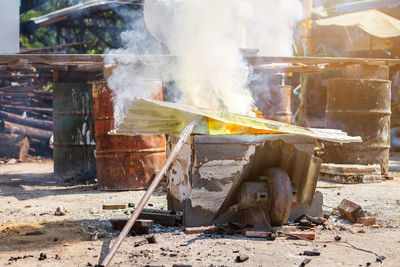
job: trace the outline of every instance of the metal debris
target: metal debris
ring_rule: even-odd
[[[240,254],[242,255],[238,255],[235,260],[235,262],[239,263],[247,261],[249,258],[249,256],[245,254]]]

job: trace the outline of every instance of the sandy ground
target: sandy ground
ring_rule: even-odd
[[[316,241],[290,240],[280,237],[274,241],[246,238],[242,236],[186,235],[178,228],[164,228],[156,225],[150,230],[157,240],[156,244],[147,244],[135,247],[134,243],[143,240],[145,236],[132,236],[127,238],[112,262],[112,266],[171,266],[178,264],[198,266],[298,266],[307,257],[299,255],[306,250],[318,250],[321,256],[309,257],[312,261],[306,266],[367,266],[368,261],[373,266],[382,266],[376,260],[376,255],[383,255],[387,258],[383,262],[385,266],[400,266],[400,156],[397,154],[392,156],[391,167],[393,180],[377,184],[343,185],[318,182],[318,188],[324,195],[324,209],[335,208],[344,197],[358,203],[371,215],[375,216],[382,225],[379,229],[364,227],[365,233],[351,233],[360,229],[335,216],[331,217],[330,222],[338,227],[332,231],[318,229]],[[53,168],[52,162],[47,160],[30,163],[0,164],[0,266],[91,266],[99,263],[109,249],[118,233],[111,230],[109,218],[127,218],[128,210],[106,211],[102,210],[102,204],[119,204],[138,203],[144,192],[100,192],[92,185],[65,186],[59,177],[52,174]],[[165,194],[159,191],[151,199],[152,208],[167,209]],[[248,261],[241,263],[235,263],[235,258],[241,253],[250,256]],[[66,216],[55,216],[54,212],[58,206],[63,206],[67,211]],[[99,240],[89,241],[89,232],[99,231]],[[348,224],[350,230],[340,231],[338,225]],[[39,260],[39,253],[46,253],[47,259]],[[338,243],[333,238],[338,235],[342,238]],[[362,251],[351,246],[367,250],[372,252]]]

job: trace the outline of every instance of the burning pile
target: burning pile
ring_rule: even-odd
[[[191,0],[146,0],[144,4],[144,15],[133,22],[131,30],[122,34],[126,47],[110,51],[110,55],[105,58],[106,64],[116,64],[117,68],[108,80],[108,85],[115,92],[114,105],[116,127],[121,122],[132,99],[136,97],[148,98],[156,93],[143,86],[143,81],[149,79],[157,79],[162,81],[165,92],[168,96],[167,101],[216,110],[245,115],[254,116],[255,103],[259,102],[249,89],[249,83],[260,78],[253,72],[252,68],[245,58],[243,51],[259,51],[259,56],[292,56],[293,31],[296,24],[302,17],[302,6],[299,0],[274,1],[256,0],[205,0],[201,1]],[[143,71],[142,64],[150,64],[145,60],[126,56],[127,54],[142,55],[163,55],[168,54],[176,56],[176,60],[165,60],[161,56],[156,63],[159,67],[150,73]]]

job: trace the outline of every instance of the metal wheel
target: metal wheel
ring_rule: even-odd
[[[279,168],[271,168],[267,169],[265,173],[268,177],[267,181],[269,186],[270,202],[270,218],[272,226],[279,226],[284,224],[288,219],[290,214],[292,202],[292,188],[290,179],[287,173],[283,169]]]

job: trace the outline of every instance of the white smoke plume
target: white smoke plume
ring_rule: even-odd
[[[115,92],[114,105],[116,122],[122,121],[124,111],[131,100],[135,97],[153,97],[158,92],[159,88],[153,85],[148,88],[148,79],[163,79],[164,84],[173,80],[179,93],[178,101],[185,104],[242,114],[251,115],[254,108],[254,100],[248,86],[252,78],[249,67],[241,52],[240,48],[249,48],[260,49],[260,55],[277,56],[287,56],[292,54],[293,31],[297,22],[301,17],[302,8],[299,0],[283,0],[279,1],[267,0],[145,0],[144,18],[138,18],[132,26],[132,30],[125,32],[123,36],[126,46],[121,49],[108,51],[112,54],[122,54],[112,60],[106,57],[106,63],[119,64],[108,81],[109,87]],[[172,63],[159,62],[158,68],[149,68],[141,62],[131,61],[125,54],[167,54],[166,50],[171,55],[176,56],[177,60]],[[148,35],[147,31],[151,32],[155,38],[165,44],[165,47]]]

